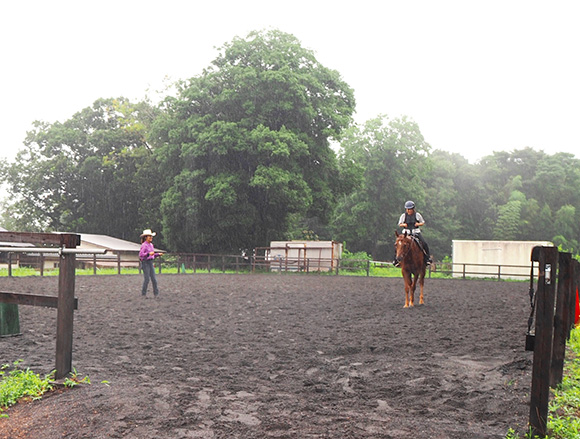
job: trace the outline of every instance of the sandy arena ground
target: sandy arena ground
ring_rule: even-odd
[[[78,276],[75,285],[80,308],[75,312],[73,365],[81,376],[89,375],[92,384],[45,396],[42,400],[18,404],[7,411],[9,419],[0,419],[0,439],[100,438],[174,439],[187,438],[268,438],[501,439],[510,427],[522,432],[528,420],[532,354],[523,350],[529,306],[526,283],[450,280],[426,280],[426,305],[405,310],[402,279],[361,278],[312,275],[163,275],[158,276],[161,299],[140,297],[141,276]],[[23,365],[44,376],[55,367],[56,309],[20,306],[21,336],[0,338],[0,365],[23,358]],[[57,295],[57,278],[32,278],[0,279],[0,290]]]

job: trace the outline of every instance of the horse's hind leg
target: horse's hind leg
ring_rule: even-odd
[[[420,290],[420,302],[419,302],[421,305],[424,304],[424,296],[423,292],[424,288],[424,275],[425,274],[421,275],[419,280]]]

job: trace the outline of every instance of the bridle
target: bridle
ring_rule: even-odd
[[[410,235],[402,235],[406,238],[404,239],[409,239],[410,241],[405,252],[402,256],[396,257],[396,261],[399,262],[403,260],[411,250],[413,242],[415,238]]]

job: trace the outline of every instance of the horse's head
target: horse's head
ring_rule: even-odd
[[[401,262],[411,249],[413,238],[406,234],[399,234],[396,230],[395,233],[396,238],[395,245],[395,262]]]

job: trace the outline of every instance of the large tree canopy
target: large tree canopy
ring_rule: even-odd
[[[359,126],[350,123],[354,108],[353,92],[336,71],[324,67],[292,36],[278,31],[254,32],[224,45],[213,63],[198,76],[176,83],[176,92],[155,108],[148,103],[132,103],[125,99],[100,99],[65,122],[35,123],[14,163],[0,163],[0,176],[9,192],[1,225],[12,230],[47,231],[52,230],[107,234],[133,240],[143,228],[152,227],[161,233],[159,244],[171,251],[220,253],[269,245],[270,240],[310,236],[345,241],[349,250],[367,252],[382,260],[392,257],[393,232],[406,199],[413,199],[428,223],[422,230],[437,261],[450,254],[452,239],[479,239],[550,240],[568,251],[580,252],[580,224],[575,217],[580,208],[580,160],[565,152],[551,155],[528,148],[507,152],[496,152],[471,165],[461,155],[431,150],[416,123],[406,118],[376,117]],[[330,144],[339,146],[337,157]]]
[[[36,122],[35,129],[28,133],[24,148],[17,155],[15,162],[4,167],[3,171],[13,197],[10,208],[11,229],[45,231],[50,230],[101,233],[133,240],[142,222],[149,220],[149,211],[143,207],[151,195],[148,183],[155,179],[156,171],[148,172],[151,155],[147,148],[144,138],[146,126],[154,116],[154,111],[147,103],[131,104],[126,98],[114,99],[99,99],[90,107],[84,109],[65,122],[51,124]]]
[[[303,48],[294,36],[277,31],[251,33],[246,39],[237,38],[220,49],[220,55],[202,75],[180,83],[177,97],[166,99],[163,116],[156,122],[150,141],[159,145],[157,156],[163,162],[165,175],[171,176],[162,203],[164,237],[170,248],[185,251],[220,251],[268,245],[270,240],[284,238],[289,231],[291,219],[298,215],[329,219],[340,182],[336,159],[328,141],[337,137],[350,122],[354,107],[353,91],[341,80],[340,75],[317,62],[312,52]]]

